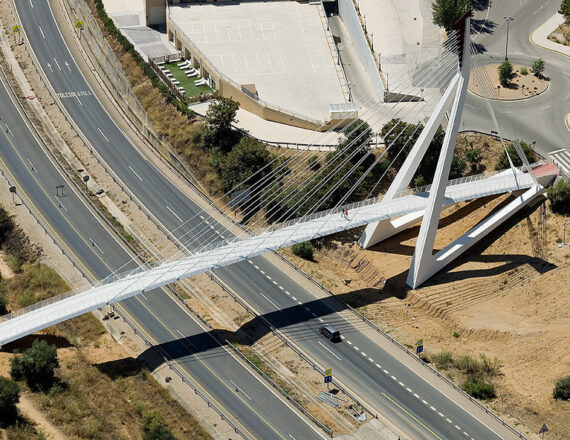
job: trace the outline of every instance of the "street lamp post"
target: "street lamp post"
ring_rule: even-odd
[[[509,27],[510,21],[514,20],[511,16],[508,16],[504,17],[504,19],[507,23],[506,45],[505,54],[505,60],[508,60],[508,47],[509,31]]]

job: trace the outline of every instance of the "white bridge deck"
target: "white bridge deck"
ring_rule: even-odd
[[[194,254],[174,262],[164,263],[151,269],[130,272],[118,280],[105,282],[82,292],[71,292],[0,318],[0,346],[47,327],[102,307],[191,276],[254,257],[269,251],[275,250],[301,242],[379,221],[400,216],[425,209],[429,193],[421,189],[400,194],[390,201],[375,199],[348,206],[348,218],[341,216],[339,209],[318,213],[273,227],[258,235],[244,239],[225,242],[199,250]],[[488,177],[479,176],[451,181],[445,192],[444,205],[537,186],[533,176],[520,171],[506,170]]]

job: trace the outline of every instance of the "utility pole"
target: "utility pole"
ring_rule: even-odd
[[[506,45],[505,54],[505,60],[508,60],[508,45],[509,33],[509,29],[510,21],[514,20],[511,16],[508,16],[504,17],[504,19],[507,23]]]

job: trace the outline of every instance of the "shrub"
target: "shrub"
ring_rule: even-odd
[[[29,386],[33,389],[41,388],[46,389],[53,384],[54,378],[54,370],[59,367],[59,362],[57,356],[56,345],[49,345],[46,341],[35,339],[31,348],[27,349],[20,355],[14,356],[11,360],[11,375],[13,379],[18,380],[25,379]]]
[[[547,195],[551,205],[553,212],[564,214],[570,213],[570,181],[568,180],[561,179],[554,185],[547,189]]]
[[[511,79],[514,77],[512,62],[511,64],[509,60],[504,60],[498,68],[499,75],[499,79],[501,86],[505,87],[509,87]]]
[[[8,423],[12,422],[16,418],[17,412],[16,406],[19,401],[20,395],[20,387],[16,382],[7,378],[0,376],[0,420]]]
[[[523,66],[524,67],[521,67],[520,71],[521,75],[525,76],[529,73],[527,68]]]
[[[170,430],[167,424],[162,416],[154,411],[150,411],[143,414],[142,420],[143,426],[144,431],[143,440],[176,440],[176,438]]]
[[[556,399],[570,400],[570,376],[565,376],[557,381],[553,390],[553,398]]]
[[[309,242],[301,242],[303,243],[298,243],[292,246],[292,250],[293,254],[297,256],[306,260],[312,261],[313,259],[314,249],[311,243]]]
[[[519,143],[529,163],[533,163],[535,160],[535,156],[534,152],[529,144],[523,141],[519,140],[513,141]],[[507,149],[508,154],[512,161],[514,166],[518,167],[522,166],[522,161],[516,151],[515,147],[512,142]],[[497,161],[495,165],[495,169],[498,170],[506,169],[510,167],[510,164],[507,157],[507,153],[503,150]]]
[[[4,296],[0,294],[0,315],[4,315],[8,313],[7,306],[7,300]]]
[[[21,307],[27,307],[35,303],[36,301],[35,293],[32,291],[27,291],[23,292],[20,296],[19,301]]]
[[[454,362],[456,368],[465,372],[465,373],[470,375],[479,373],[480,370],[479,366],[479,362],[474,358],[467,355],[458,357]]]
[[[451,352],[447,352],[445,351],[434,355],[433,359],[439,368],[446,369],[450,367],[453,363],[453,356]]]
[[[309,158],[308,162],[310,170],[315,171],[317,171],[321,166],[320,162],[318,161],[318,157],[319,156],[315,155],[310,158]]]
[[[531,66],[531,70],[536,77],[541,78],[543,73],[545,69],[545,63],[544,59],[540,58],[539,58],[535,60],[534,60]]]
[[[481,380],[470,379],[465,383],[463,387],[464,391],[475,398],[487,400],[496,397],[496,393],[493,385],[485,382]]]

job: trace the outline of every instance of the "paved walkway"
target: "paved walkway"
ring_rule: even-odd
[[[532,33],[530,39],[533,44],[542,48],[550,51],[559,53],[568,57],[570,57],[570,46],[566,46],[554,42],[548,39],[548,35],[564,22],[564,16],[558,13],[556,13],[551,17],[541,26]]]
[[[144,0],[103,0],[106,12],[116,25],[135,47],[136,49],[147,62],[149,58],[154,58],[178,53],[172,45],[168,41],[166,34],[157,31],[146,26],[146,16],[144,6]]]

